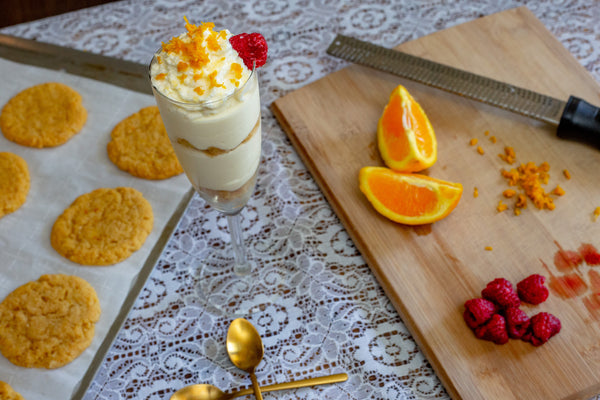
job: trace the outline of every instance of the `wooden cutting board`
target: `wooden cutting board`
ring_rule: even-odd
[[[271,108],[353,240],[452,397],[456,399],[585,399],[600,392],[600,301],[593,295],[600,291],[590,280],[600,267],[583,264],[565,273],[554,259],[560,249],[577,251],[585,242],[600,248],[600,221],[594,222],[593,212],[600,204],[600,151],[585,145],[557,139],[553,127],[501,110],[364,67],[352,65],[274,101]],[[600,86],[529,10],[523,7],[484,17],[398,46],[399,50],[507,82],[566,100],[571,93],[596,105],[600,104]],[[376,124],[391,92],[399,84],[404,84],[426,111],[437,133],[439,155],[437,163],[425,172],[431,176],[464,184],[464,192],[458,207],[445,219],[429,226],[411,227],[396,224],[378,215],[358,189],[358,170],[365,165],[383,165],[376,146]],[[463,303],[479,295],[486,283],[501,276],[515,283],[536,272],[558,282],[568,273],[574,273],[586,284],[579,293],[563,298],[553,291],[547,301],[539,305],[521,307],[529,316],[545,310],[561,318],[562,332],[540,348],[516,339],[502,346],[476,339],[462,319]],[[499,170],[511,167],[498,157],[506,145],[515,148],[518,163],[547,161],[551,167],[547,192],[559,184],[567,194],[555,200],[556,210],[537,210],[531,203],[519,217],[513,214],[512,203],[501,195],[508,185]],[[480,155],[468,142],[476,137],[485,153]],[[500,199],[511,207],[501,214],[495,210]],[[572,179],[567,179],[562,170],[569,170]]]

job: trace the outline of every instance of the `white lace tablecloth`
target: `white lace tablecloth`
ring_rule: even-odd
[[[269,44],[269,61],[260,71],[264,139],[262,165],[256,191],[243,215],[243,226],[251,242],[276,249],[283,262],[293,260],[301,273],[291,293],[280,305],[248,318],[262,334],[266,354],[256,373],[261,385],[346,371],[350,379],[342,384],[268,394],[264,398],[297,399],[385,399],[450,398],[370,271],[269,109],[275,99],[345,66],[345,62],[326,55],[325,50],[337,32],[358,37],[389,47],[489,14],[525,4],[596,79],[600,81],[600,0],[400,0],[392,1],[358,0],[225,0],[215,1],[169,0],[126,0],[7,28],[0,32],[147,64],[160,42],[182,31],[184,14],[191,22],[211,21],[234,32],[262,32]],[[229,363],[224,344],[230,318],[217,316],[204,309],[186,270],[190,257],[209,248],[228,245],[226,219],[194,197],[102,364],[85,399],[164,399],[183,385],[202,382],[211,383],[225,390],[249,386],[249,377]]]

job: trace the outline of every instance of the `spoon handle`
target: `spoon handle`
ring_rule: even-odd
[[[255,374],[251,372],[250,376],[252,381],[253,391],[257,400],[263,400],[261,389],[258,382]]]
[[[261,392],[266,392],[290,389],[319,385],[335,383],[346,381],[349,376],[345,373],[331,375],[313,378],[308,378],[299,380],[273,384],[261,387],[260,388]],[[231,394],[231,398],[237,397],[254,393],[254,388],[247,388]]]

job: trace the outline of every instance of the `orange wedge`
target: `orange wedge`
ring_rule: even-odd
[[[378,123],[377,136],[379,151],[386,165],[393,170],[404,172],[416,172],[421,171],[433,165],[437,159],[437,142],[433,128],[427,116],[422,108],[402,85],[398,85],[393,91]]]
[[[423,175],[397,172],[384,167],[364,167],[360,170],[359,177],[360,189],[377,211],[392,221],[408,225],[418,225],[436,222],[446,217],[458,205],[463,189],[461,184],[449,182]]]

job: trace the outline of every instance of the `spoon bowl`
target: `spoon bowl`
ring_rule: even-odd
[[[249,373],[251,378],[255,395],[258,400],[262,400],[262,396],[255,373],[255,369],[261,362],[264,355],[264,347],[260,335],[253,325],[248,321],[242,318],[236,318],[231,324],[228,330],[226,341],[227,351],[230,359],[235,366]]]
[[[255,368],[259,365],[264,355],[264,347],[260,335],[252,324],[248,321],[242,318],[238,318],[232,322],[228,330],[226,342],[227,351],[230,359],[235,366],[247,372],[254,372]]]

